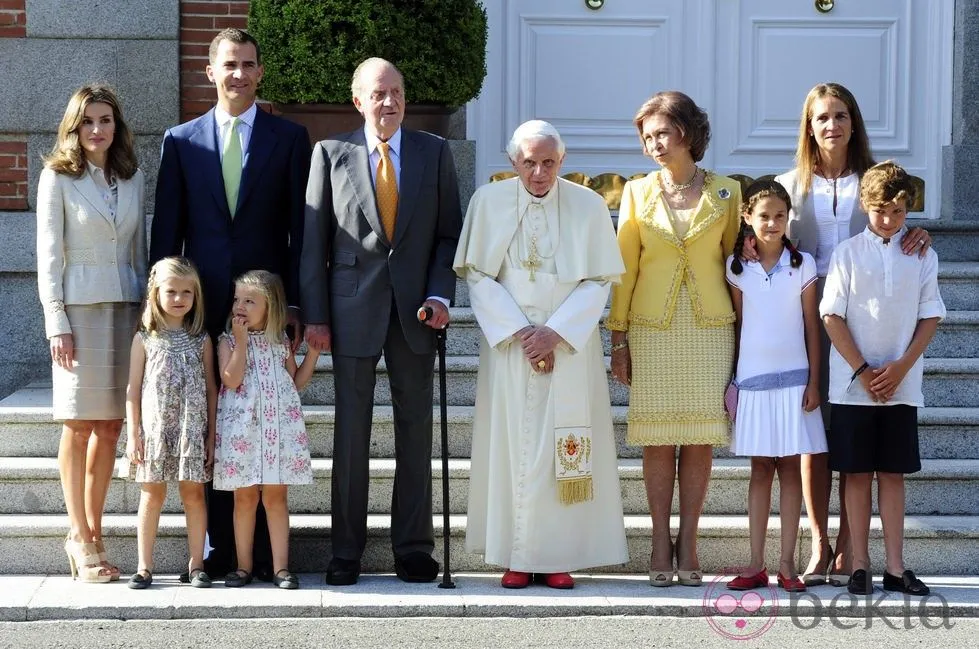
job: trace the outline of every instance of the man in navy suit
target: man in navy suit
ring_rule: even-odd
[[[185,254],[198,266],[202,281],[208,331],[214,339],[223,331],[232,303],[234,278],[249,270],[265,269],[281,276],[290,305],[298,305],[298,274],[303,237],[306,186],[311,151],[307,129],[259,109],[255,102],[263,72],[258,42],[244,30],[224,29],[211,42],[206,74],[217,90],[217,105],[203,116],[167,130],[164,137],[151,233],[150,264],[165,256]],[[218,577],[230,571],[236,562],[233,529],[233,493],[208,490],[208,534],[213,551],[207,560],[207,573]],[[255,537],[254,564],[240,567],[270,580],[269,541],[263,508],[259,508]],[[297,309],[289,308],[294,348],[302,340]]]

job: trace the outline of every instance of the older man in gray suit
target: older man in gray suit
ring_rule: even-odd
[[[431,555],[434,548],[431,477],[433,380],[435,329],[447,326],[456,281],[452,265],[462,221],[455,169],[447,141],[430,134],[400,128],[405,110],[403,75],[389,62],[375,57],[364,61],[353,74],[352,101],[365,120],[364,128],[319,142],[314,148],[307,192],[306,222],[300,272],[301,308],[307,324],[306,344],[333,353],[336,406],[332,484],[332,557],[325,580],[331,585],[356,584],[365,545],[369,476],[368,467],[376,365],[384,352],[394,408],[396,469],[393,492],[391,535],[397,575],[406,582],[434,581],[440,568]],[[421,325],[415,315],[421,306],[430,306],[434,315]]]

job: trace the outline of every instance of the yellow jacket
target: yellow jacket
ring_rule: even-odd
[[[606,325],[612,331],[627,331],[630,323],[662,329],[669,328],[682,282],[686,281],[697,323],[703,326],[717,326],[735,322],[735,316],[725,280],[724,262],[733,250],[741,222],[741,190],[738,181],[707,171],[703,196],[685,237],[681,241],[676,235],[668,215],[657,172],[627,183],[624,188],[618,219],[618,241],[626,269],[620,285],[613,285],[611,308]]]

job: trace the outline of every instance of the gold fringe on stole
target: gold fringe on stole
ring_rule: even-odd
[[[560,502],[564,505],[571,505],[593,500],[594,496],[593,491],[593,483],[591,475],[585,477],[562,480],[558,480],[558,490]]]

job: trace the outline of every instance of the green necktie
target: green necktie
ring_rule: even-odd
[[[222,172],[225,190],[230,212],[233,218],[235,214],[238,199],[242,170],[242,151],[240,138],[236,130],[240,120],[235,116],[231,121],[227,136],[225,140],[222,163]]]

